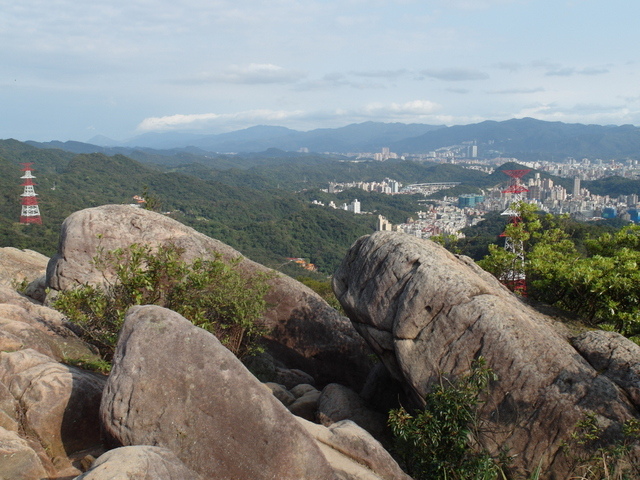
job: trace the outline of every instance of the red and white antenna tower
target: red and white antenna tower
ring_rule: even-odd
[[[504,273],[500,280],[511,290],[521,295],[526,296],[526,282],[524,245],[522,239],[513,239],[504,232],[500,235],[505,237],[505,250],[515,255],[514,262],[510,270]],[[530,169],[523,169],[521,170],[505,170],[502,172],[509,176],[512,180],[508,188],[502,191],[512,195],[512,201],[502,215],[508,215],[510,218],[510,224],[518,225],[522,220],[520,213],[512,208],[515,203],[519,202],[523,199],[522,194],[529,191],[526,187],[520,183],[525,174],[530,173]]]
[[[20,223],[29,224],[42,224],[39,208],[37,201],[37,194],[35,193],[33,180],[35,177],[31,174],[31,166],[34,163],[22,163],[24,175],[20,178],[25,181],[20,185],[24,187],[24,191],[21,195],[22,199],[22,205]]]

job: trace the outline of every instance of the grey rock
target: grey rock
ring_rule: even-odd
[[[99,407],[105,380],[103,376],[60,364],[48,357],[33,350],[28,349],[10,353],[0,353],[0,382],[6,386],[17,404],[19,431],[30,432],[47,453],[51,461],[58,467],[71,466],[69,457],[72,453],[87,449],[100,444]]]
[[[9,351],[24,348],[32,348],[58,361],[65,358],[91,360],[99,358],[95,351],[79,338],[68,326],[63,314],[53,309],[39,304],[20,294],[11,288],[0,286],[0,344],[4,344],[4,350]]]
[[[287,390],[285,386],[270,382],[265,383],[265,385],[272,393],[283,405],[287,407],[293,403],[297,398]]]
[[[286,409],[213,335],[195,326],[175,312],[156,306],[140,306],[129,310],[119,338],[112,369],[105,390],[101,407],[101,417],[106,440],[112,446],[154,445],[170,449],[185,465],[206,478],[235,479],[325,480],[334,478],[334,474],[313,440]]]
[[[411,393],[417,406],[442,374],[455,378],[467,371],[475,358],[482,355],[499,380],[490,385],[487,401],[480,410],[482,426],[492,433],[481,438],[482,446],[496,454],[501,447],[507,448],[513,459],[510,474],[528,476],[539,464],[548,476],[565,477],[571,465],[561,447],[586,413],[593,413],[605,430],[601,440],[611,443],[619,442],[622,423],[635,417],[637,412],[617,385],[594,370],[554,328],[552,320],[522,303],[492,276],[478,267],[468,258],[455,256],[432,242],[393,232],[378,232],[355,241],[333,278],[334,291],[354,325],[380,357],[389,371]]]
[[[578,352],[592,365],[594,369],[610,379],[625,391],[635,406],[640,408],[640,346],[617,333],[605,331],[589,331],[572,339],[572,343]]]
[[[98,458],[87,472],[74,479],[76,480],[202,480],[202,477],[184,465],[173,452],[167,449],[153,446],[131,446],[113,449],[105,453]]]
[[[378,441],[363,429],[351,421],[346,420],[335,423],[328,428],[299,418],[298,420],[316,440],[340,480],[412,480],[409,476],[403,472],[397,463]]]
[[[44,275],[49,258],[37,252],[30,250],[22,250],[11,247],[4,247],[0,249],[0,286],[11,287],[24,281],[28,283]]]
[[[343,420],[350,420],[367,431],[376,438],[380,438],[386,434],[387,415],[376,412],[368,408],[362,398],[355,392],[348,388],[338,384],[329,384],[323,389],[318,401],[318,405],[316,417],[319,423],[323,425],[328,426]]]
[[[294,387],[290,389],[290,391],[294,396],[295,398],[299,398],[308,393],[309,392],[319,392],[313,385],[307,384],[299,384]]]
[[[275,382],[283,385],[289,389],[301,384],[309,384],[313,385],[315,382],[314,378],[310,375],[298,369],[292,369],[277,367],[275,373]]]
[[[49,471],[44,467],[37,454],[31,447],[26,440],[19,437],[17,433],[0,428],[0,478],[8,480],[40,480],[44,478],[49,478]]]
[[[318,403],[321,392],[315,389],[308,391],[302,395],[295,399],[295,401],[288,406],[289,411],[295,415],[310,421],[315,421]]]

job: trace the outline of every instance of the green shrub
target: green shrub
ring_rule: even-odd
[[[574,430],[567,441],[563,442],[563,449],[567,458],[572,465],[573,478],[584,480],[630,480],[640,478],[640,467],[631,455],[632,449],[637,448],[640,438],[640,420],[632,419],[625,422],[622,427],[622,438],[611,444],[603,442],[606,432],[606,428],[600,424],[594,413],[586,413],[580,421],[575,425]]]
[[[485,362],[482,357],[473,362],[469,373],[455,380],[441,379],[426,396],[424,409],[412,415],[403,408],[390,411],[389,424],[392,430],[396,451],[403,460],[409,473],[417,480],[445,480],[496,479],[501,470],[499,464],[485,451],[478,448],[478,426],[477,409],[481,401],[480,397],[487,387],[490,380],[495,378],[491,370],[485,366]]]
[[[182,251],[174,245],[164,245],[154,250],[150,246],[134,244],[129,247],[99,254],[94,260],[96,267],[107,279],[112,277],[106,273],[114,273],[114,280],[100,286],[84,285],[77,288],[61,292],[55,299],[53,306],[65,314],[72,323],[78,326],[84,339],[96,346],[105,360],[110,360],[127,310],[134,305],[155,304],[176,311],[196,325],[212,333],[237,356],[242,357],[259,351],[258,339],[268,332],[261,319],[267,307],[265,297],[269,288],[268,282],[269,276],[265,274],[252,274],[238,270],[239,257],[228,263],[222,261],[219,255],[213,260],[198,259],[189,264],[181,259]]]

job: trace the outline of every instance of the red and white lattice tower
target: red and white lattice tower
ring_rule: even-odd
[[[510,237],[504,232],[501,236],[505,237],[505,250],[514,254],[515,258],[510,270],[504,273],[500,280],[511,290],[526,297],[525,254],[523,241],[520,239],[514,239]],[[502,215],[508,215],[510,218],[510,223],[515,225],[519,224],[522,220],[519,212],[512,208],[515,203],[523,200],[522,194],[529,191],[526,187],[520,183],[523,176],[530,172],[529,168],[520,170],[508,170],[502,171],[512,179],[511,183],[507,189],[503,190],[503,193],[511,194],[512,201]]]
[[[22,163],[24,175],[20,178],[25,181],[20,185],[24,187],[24,191],[21,195],[22,199],[22,205],[20,223],[29,224],[42,224],[39,208],[37,201],[37,194],[35,193],[33,179],[35,178],[32,174],[31,166],[34,163]]]

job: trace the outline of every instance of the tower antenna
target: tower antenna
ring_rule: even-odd
[[[22,194],[20,223],[27,224],[42,224],[38,203],[36,198],[38,194],[35,193],[33,180],[35,177],[33,176],[31,167],[34,163],[22,163],[24,175],[20,178],[24,180],[21,186],[25,187]]]
[[[505,250],[514,254],[514,261],[510,269],[502,275],[500,279],[510,290],[523,296],[526,296],[526,281],[524,244],[522,239],[515,239],[507,235],[506,231],[501,234],[505,239]],[[519,212],[511,207],[516,203],[522,201],[522,194],[529,191],[525,186],[521,184],[521,180],[526,174],[530,172],[530,168],[520,170],[505,170],[502,172],[511,177],[511,184],[502,192],[512,194],[512,200],[508,207],[502,214],[510,217],[509,223],[515,225],[521,224],[522,220]]]

